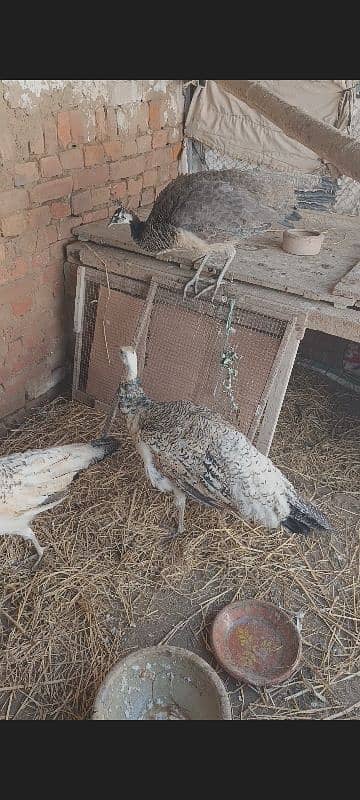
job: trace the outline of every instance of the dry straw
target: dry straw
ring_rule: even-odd
[[[307,539],[281,531],[273,533],[189,503],[186,510],[187,533],[175,543],[164,543],[163,518],[173,513],[172,502],[152,489],[146,481],[142,468],[119,416],[115,421],[111,432],[122,440],[122,451],[84,473],[73,485],[67,501],[53,511],[38,517],[34,525],[41,544],[46,547],[44,559],[34,570],[31,549],[20,538],[0,537],[1,585],[0,718],[83,719],[90,715],[94,697],[102,679],[117,659],[135,647],[170,642],[181,646],[186,633],[213,663],[208,642],[208,625],[216,610],[234,598],[255,597],[267,599],[302,617],[303,657],[301,669],[286,685],[253,693],[249,700],[246,688],[226,679],[235,714],[245,719],[268,718],[285,719],[360,718],[359,694],[360,682],[359,534],[360,528],[360,421],[348,397],[339,386],[332,391],[324,378],[297,368],[288,390],[270,456],[308,498],[328,513],[337,531],[330,535],[313,534]],[[33,412],[20,427],[9,432],[0,449],[2,455],[27,449],[90,440],[101,431],[106,416],[77,403],[59,398]]]

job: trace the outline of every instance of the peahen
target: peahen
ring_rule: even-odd
[[[18,535],[27,540],[31,540],[35,547],[40,560],[43,554],[43,550],[30,526],[33,520],[39,513],[50,510],[64,500],[68,488],[78,473],[119,449],[119,442],[112,437],[105,437],[87,444],[72,444],[44,449],[30,450],[0,458],[0,535]]]
[[[137,377],[137,359],[135,351],[128,347],[122,347],[120,352],[126,371],[127,382],[122,385],[119,395],[119,409],[125,415],[129,431],[142,458],[147,476],[153,486],[162,492],[172,492],[179,512],[177,533],[184,531],[184,516],[186,497],[213,508],[226,509],[238,517],[255,522],[270,529],[276,529],[281,525],[292,532],[306,534],[313,528],[329,530],[330,524],[324,515],[312,505],[298,495],[297,491],[270,459],[259,452],[244,435],[229,424],[217,413],[188,401],[166,402],[155,402],[146,396]]]
[[[141,221],[135,213],[119,206],[112,216],[108,226],[130,223],[131,237],[144,251],[156,254],[175,253],[187,253],[193,263],[202,260],[195,274],[184,286],[184,299],[189,288],[193,285],[197,298],[213,288],[215,295],[229,266],[236,255],[235,244],[242,240],[266,231],[274,224],[293,228],[293,222],[301,218],[295,207],[294,187],[284,179],[269,178],[252,173],[231,169],[219,171],[213,170],[182,175],[170,182],[158,196],[146,221]],[[203,269],[211,256],[217,253],[224,256],[226,260],[217,279],[197,293],[198,282]],[[274,191],[276,196],[277,208],[274,203]]]

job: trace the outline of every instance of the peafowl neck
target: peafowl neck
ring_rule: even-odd
[[[144,233],[146,223],[140,220],[133,212],[132,219],[130,222],[130,227],[132,239],[137,243],[141,243]]]
[[[132,416],[136,414],[141,410],[151,405],[151,400],[147,397],[142,388],[138,379],[136,379],[123,384],[122,384],[119,402],[119,408],[124,414]]]

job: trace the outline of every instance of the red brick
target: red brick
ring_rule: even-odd
[[[145,156],[145,165],[146,169],[149,169],[169,163],[173,160],[171,146],[167,146],[166,148],[161,148],[154,150],[150,153]]]
[[[34,287],[34,280],[31,274],[20,280],[14,281],[3,287],[0,293],[0,305],[4,306],[8,305],[12,306],[15,303],[21,303],[30,298]]]
[[[153,147],[154,149],[161,148],[165,147],[167,143],[168,137],[168,132],[166,129],[164,130],[155,131],[153,135]]]
[[[1,416],[5,416],[23,407],[25,403],[25,390],[23,378],[21,375],[17,380],[7,383],[4,388],[4,392],[0,394],[0,410]]]
[[[49,340],[42,333],[38,333],[38,335],[28,335],[24,341],[24,350],[26,354],[31,356],[32,363],[37,363],[47,355],[49,346]]]
[[[30,296],[28,299],[18,302],[11,303],[11,307],[15,316],[22,316],[24,315],[31,309],[32,305],[32,299]]]
[[[172,146],[172,152],[173,160],[177,160],[179,157],[181,153],[182,149],[182,143],[180,142],[173,145]]]
[[[141,199],[141,205],[149,205],[153,203],[155,195],[155,191],[153,187],[151,187],[146,189],[142,192]]]
[[[108,107],[106,110],[106,125],[109,138],[115,138],[118,132],[117,123],[116,113],[114,107]]]
[[[59,160],[58,156],[51,155],[45,157],[40,160],[40,165],[41,173],[43,177],[48,178],[54,177],[62,174],[62,167]]]
[[[0,240],[0,264],[4,263],[5,259],[5,245]]]
[[[14,260],[13,264],[13,268],[10,274],[10,280],[16,280],[20,278],[25,276],[28,272],[29,260],[19,257]]]
[[[164,184],[168,182],[169,182],[169,166],[166,165],[159,168],[158,173],[157,183],[160,184]]]
[[[50,221],[50,212],[48,206],[43,206],[38,208],[35,208],[28,212],[28,219],[30,227],[35,228],[40,228],[47,225]]]
[[[135,210],[139,207],[140,203],[140,194],[136,195],[130,196],[126,206],[131,210]]]
[[[31,198],[32,202],[41,204],[42,203],[69,195],[72,191],[73,181],[72,177],[67,177],[51,181],[37,185],[31,192]]]
[[[26,230],[28,222],[26,212],[22,211],[1,220],[1,225],[2,233],[4,237],[11,236],[18,236]]]
[[[6,122],[6,117],[2,116],[0,127],[0,159],[4,162],[9,161],[13,161],[16,156],[16,147],[15,140]]]
[[[80,168],[84,166],[84,159],[82,149],[79,147],[74,147],[60,154],[60,159],[62,166],[64,170],[70,170]]]
[[[39,269],[43,269],[49,262],[50,257],[49,248],[48,248],[38,253],[34,256],[32,258],[31,264],[33,269],[37,270]]]
[[[105,184],[109,177],[109,166],[105,164],[95,167],[81,170],[74,175],[74,190]]]
[[[61,308],[63,301],[63,280],[59,281],[60,282],[46,284],[42,284],[36,294],[36,305],[37,309],[47,309],[51,308],[53,315],[62,309]]]
[[[20,211],[28,207],[29,203],[28,194],[29,193],[23,189],[17,188],[11,190],[0,192],[0,217],[11,215],[13,212]]]
[[[95,110],[96,130],[96,134],[97,138],[101,141],[106,137],[106,119],[105,110],[103,105]]]
[[[169,166],[169,171],[171,179],[175,179],[178,175],[179,173],[179,167],[178,162],[174,162],[176,163],[171,163]]]
[[[50,245],[50,260],[53,261],[64,259],[65,251],[65,247],[68,243],[68,238],[65,239]]]
[[[50,315],[46,309],[44,313],[38,313],[37,317],[39,321],[39,327],[50,341],[55,341],[64,338],[64,331],[62,315],[55,317],[50,311]],[[45,281],[47,277],[51,277],[47,274],[51,270],[53,270],[53,274],[49,283],[52,283],[57,286],[63,279],[63,269],[61,264],[61,272],[58,267],[58,276],[57,278],[54,269],[55,265],[51,265],[43,275]]]
[[[143,183],[142,176],[136,179],[129,179],[128,182],[128,194],[132,196],[135,195],[140,195],[142,190]]]
[[[84,147],[85,162],[85,166],[92,166],[104,163],[105,157],[104,148],[102,144],[89,144]]]
[[[110,165],[110,180],[117,180],[123,178],[133,177],[138,175],[144,171],[145,165],[145,156],[141,155],[133,158],[129,158],[125,160],[116,162]]]
[[[84,224],[85,224],[106,219],[108,219],[109,215],[107,208],[97,209],[98,210],[88,212],[84,214],[82,219]]]
[[[36,162],[26,162],[22,163],[15,164],[15,186],[19,187],[27,185],[37,180],[38,176],[38,168]]]
[[[58,137],[59,143],[61,147],[66,148],[71,142],[71,135],[70,120],[69,113],[65,111],[59,111],[57,119]]]
[[[71,203],[73,214],[77,215],[87,211],[91,210],[93,204],[90,190],[86,190],[72,195],[71,199]]]
[[[108,202],[110,198],[110,187],[103,187],[91,190],[91,194],[94,207],[100,205],[102,205]]]
[[[152,169],[144,172],[143,179],[143,183],[144,187],[148,187],[153,186],[156,184],[157,176],[157,171],[156,169]]]
[[[69,201],[65,203],[63,202],[56,202],[51,205],[50,209],[51,213],[51,217],[54,219],[61,219],[71,215],[71,209]]]
[[[45,150],[48,155],[55,155],[58,149],[57,128],[56,123],[53,117],[48,118],[50,119],[45,120],[43,124],[44,132],[45,146]]]
[[[8,344],[3,334],[1,337],[0,335],[0,359],[1,363],[6,357],[8,352]]]
[[[128,156],[135,155],[138,153],[137,142],[135,139],[127,139],[123,144],[123,150],[124,156]]]
[[[60,240],[68,238],[74,238],[73,236],[72,229],[78,227],[82,222],[80,215],[75,217],[70,217],[63,220],[58,224],[58,239]]]
[[[82,111],[71,110],[69,113],[71,136],[72,142],[75,144],[81,144],[87,141],[87,137],[86,120],[85,116]]]
[[[44,152],[44,134],[41,122],[36,116],[32,115],[30,124],[29,125],[29,140],[30,152],[36,155],[42,155]]]
[[[146,134],[137,138],[137,150],[139,154],[143,153],[148,152],[151,150],[152,146],[152,139],[151,134]]]
[[[33,254],[36,249],[38,234],[36,230],[28,230],[28,231],[19,236],[13,240],[15,247],[16,256],[20,256],[21,257],[28,254]]]
[[[127,192],[126,182],[125,180],[113,185],[111,188],[111,197],[114,199],[123,199],[125,196]]]
[[[118,140],[113,141],[104,142],[104,148],[107,158],[113,161],[120,159],[124,154],[124,147],[123,142]]]
[[[45,232],[46,238],[49,245],[57,241],[58,237],[57,233],[57,229],[55,225],[50,225],[46,227]]]
[[[2,292],[1,286],[6,285],[12,280],[10,271],[9,266],[5,265],[4,264],[0,270],[0,307],[2,303],[1,298],[1,290]],[[3,324],[4,324],[4,320],[1,320]]]
[[[59,261],[54,264],[49,264],[43,272],[42,277],[45,284],[57,285],[62,283],[63,277],[63,263]],[[51,337],[51,334],[56,335],[61,335],[63,332],[60,325],[58,320],[55,321],[55,326],[50,324],[48,321],[46,326],[47,330],[47,334]]]
[[[12,366],[10,365],[19,360],[24,351],[23,338],[19,337],[12,341],[10,346],[8,349],[8,356],[9,362],[6,366]]]
[[[168,129],[168,142],[171,143],[175,143],[179,141],[182,141],[183,135],[182,130],[179,128],[174,127]]]
[[[36,233],[36,240],[34,252],[38,253],[44,250],[48,247],[49,243],[48,238],[48,228],[39,228]]]
[[[151,100],[149,104],[149,124],[152,130],[158,130],[164,125],[163,105],[160,100]]]

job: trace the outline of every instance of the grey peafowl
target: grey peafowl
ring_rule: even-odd
[[[64,500],[68,488],[78,473],[119,449],[119,442],[111,437],[105,437],[87,444],[77,444],[54,447],[47,449],[30,450],[0,458],[0,535],[18,535],[27,540],[31,540],[35,547],[40,560],[43,554],[43,550],[30,526],[31,522],[37,514],[52,509]]]
[[[293,532],[306,534],[313,528],[330,530],[329,522],[323,514],[297,494],[296,490],[275,465],[252,445],[245,436],[229,424],[217,413],[188,401],[166,402],[154,402],[145,395],[137,376],[137,359],[135,351],[128,347],[123,347],[120,352],[128,378],[119,391],[119,409],[125,414],[128,428],[135,441],[136,447],[142,458],[147,476],[153,486],[162,492],[172,492],[179,514],[177,533],[184,531],[184,516],[186,497],[208,506],[229,511],[238,517],[253,521],[270,529],[276,529],[281,525]]]
[[[136,214],[120,206],[115,211],[108,226],[130,223],[131,237],[144,251],[155,254],[186,253],[194,263],[202,260],[193,278],[184,287],[184,298],[191,285],[197,297],[214,288],[214,298],[228,268],[236,254],[235,243],[270,229],[273,224],[293,228],[293,222],[301,218],[295,207],[294,185],[290,185],[281,177],[276,186],[278,207],[274,208],[273,199],[276,176],[270,178],[252,173],[231,169],[219,171],[213,170],[182,175],[169,183],[158,196],[146,221],[140,221]],[[210,257],[216,253],[225,255],[226,261],[217,279],[197,293],[197,287],[202,271]]]

